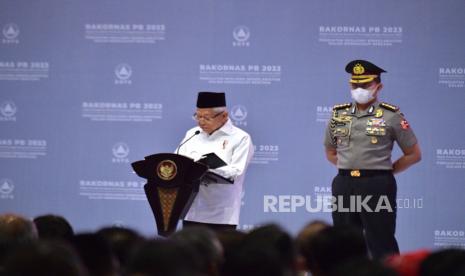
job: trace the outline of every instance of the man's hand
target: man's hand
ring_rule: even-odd
[[[421,151],[419,146],[418,143],[413,146],[409,148],[403,149],[403,151],[404,155],[395,162],[394,161],[393,168],[393,173],[395,174],[401,172],[405,170],[412,165],[420,161],[421,159]]]
[[[325,150],[327,160],[333,164],[333,165],[337,165],[337,153],[336,148],[326,147]]]

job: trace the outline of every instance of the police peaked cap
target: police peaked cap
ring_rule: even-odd
[[[353,60],[346,65],[345,70],[346,72],[351,74],[350,83],[365,83],[373,81],[375,78],[379,77],[381,73],[387,72],[383,69],[368,61],[364,60]]]

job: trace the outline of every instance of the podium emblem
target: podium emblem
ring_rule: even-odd
[[[161,179],[166,181],[169,180],[173,179],[176,176],[177,172],[177,168],[176,164],[173,161],[169,160],[164,160],[160,162],[157,167],[157,174]]]

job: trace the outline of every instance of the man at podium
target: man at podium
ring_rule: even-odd
[[[197,109],[192,118],[197,122],[198,126],[188,130],[180,145],[177,149],[177,153],[198,160],[204,156],[213,153],[227,164],[216,168],[209,167],[211,171],[225,178],[233,180],[234,184],[212,184],[204,183],[199,187],[199,191],[183,221],[183,226],[203,225],[215,230],[236,229],[239,219],[244,178],[247,167],[253,155],[254,149],[251,138],[249,134],[233,125],[228,116],[226,105],[225,93],[207,92],[198,92]]]

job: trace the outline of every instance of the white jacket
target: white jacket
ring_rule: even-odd
[[[244,178],[247,167],[253,155],[254,148],[249,134],[233,125],[229,118],[228,121],[219,129],[210,135],[200,129],[200,127],[194,127],[187,132],[183,140],[184,141],[193,135],[197,130],[201,132],[179,148],[179,154],[198,160],[202,155],[213,152],[226,162],[229,165],[212,170],[214,172],[224,177],[234,179],[234,184],[222,184],[200,185],[199,192],[193,202],[191,207],[184,220],[206,223],[238,225],[239,219]]]

